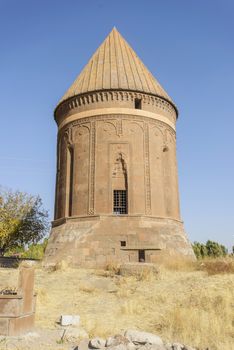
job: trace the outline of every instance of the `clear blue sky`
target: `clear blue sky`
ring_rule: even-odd
[[[13,189],[17,189],[41,196],[45,206],[53,217],[56,155],[56,125],[53,119],[53,111],[58,101],[86,63],[92,54],[115,25],[177,104],[180,113],[177,125],[177,146],[179,173],[181,212],[190,240],[205,241],[210,238],[229,246],[233,245],[234,231],[234,106],[234,1],[224,0],[141,0],[92,0],[88,1],[72,0],[0,0],[0,170],[0,184]]]

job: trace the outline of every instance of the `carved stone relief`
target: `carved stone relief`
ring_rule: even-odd
[[[90,150],[90,164],[89,183],[89,206],[88,213],[89,215],[93,215],[95,212],[95,159],[96,139],[96,122],[94,121],[92,122],[91,123],[91,131]]]
[[[144,151],[145,171],[145,198],[146,214],[149,215],[151,214],[151,193],[150,174],[150,169],[149,150],[149,128],[148,123],[144,123]]]
[[[66,101],[63,102],[56,108],[55,113],[56,117],[60,118],[79,106],[89,105],[93,103],[113,101],[121,101],[125,102],[129,101],[133,102],[135,98],[136,99],[141,99],[144,103],[149,105],[155,106],[170,115],[175,122],[176,119],[177,111],[174,105],[171,103],[158,96],[150,95],[137,92],[125,91],[99,91],[95,92],[91,92],[86,94],[75,96]]]

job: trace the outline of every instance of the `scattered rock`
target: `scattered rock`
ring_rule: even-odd
[[[184,350],[184,345],[179,343],[173,343],[171,347],[172,349],[173,350]]]
[[[180,343],[168,343],[164,345],[162,339],[158,336],[151,333],[134,330],[127,330],[124,335],[118,334],[109,338],[105,339],[97,337],[90,340],[86,339],[82,340],[79,344],[74,350],[88,350],[92,349],[111,350],[196,350],[189,346],[184,345]],[[76,329],[72,328],[67,328],[66,332],[68,331],[64,337],[64,339],[74,341],[76,337],[83,338],[87,338],[88,334],[83,330],[84,334],[81,334],[80,328]]]
[[[156,335],[152,334],[152,333],[136,331],[137,330],[127,330],[124,335],[127,339],[137,345],[139,344],[144,345],[148,343],[148,344],[163,345],[162,339]]]
[[[106,345],[106,347],[115,346],[116,345],[115,338],[116,337],[108,337],[106,341],[105,347]]]
[[[195,349],[189,346],[179,343],[173,343],[170,348],[167,349],[170,350],[195,350]]]
[[[89,348],[94,349],[101,349],[105,347],[106,342],[107,341],[101,338],[94,338],[90,340],[89,344]]]
[[[136,348],[136,346],[131,342],[130,341],[127,345],[127,350],[135,350]]]
[[[84,339],[79,342],[79,345],[73,350],[88,350],[89,343],[89,339],[87,338],[88,339]]]
[[[127,338],[119,334],[112,337],[109,337],[106,341],[106,347],[115,346],[120,344],[124,344],[125,345],[129,344],[130,342]]]

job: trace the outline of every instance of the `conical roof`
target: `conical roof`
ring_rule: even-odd
[[[134,51],[117,30],[115,27],[113,29],[93,55],[87,64],[60,101],[60,103],[76,95],[93,91],[108,90],[128,90],[149,93],[162,97],[173,103],[172,101],[165,91],[139,58]]]

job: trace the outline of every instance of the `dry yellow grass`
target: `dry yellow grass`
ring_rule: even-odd
[[[199,263],[189,264],[186,269],[186,262],[178,269],[178,264],[162,267],[158,276],[150,275],[141,276],[141,278],[116,276],[103,271],[96,271],[81,269],[65,269],[52,272],[47,272],[40,269],[36,270],[36,289],[38,293],[36,322],[38,327],[51,329],[56,327],[56,322],[61,314],[77,314],[81,316],[82,324],[91,336],[108,336],[130,328],[135,328],[159,334],[165,341],[178,341],[201,349],[218,350],[233,350],[234,336],[233,328],[234,322],[234,274],[226,273],[210,275],[205,271],[197,271],[201,267]],[[0,285],[11,285],[15,279],[16,271],[10,272],[6,270],[0,270]],[[95,288],[95,283],[97,279],[116,284],[117,290],[111,293],[106,289]]]
[[[224,257],[226,258],[222,258],[212,259],[208,258],[197,262],[197,265],[200,270],[207,271],[208,274],[211,275],[227,273],[231,273],[234,274],[234,258],[232,257]]]

